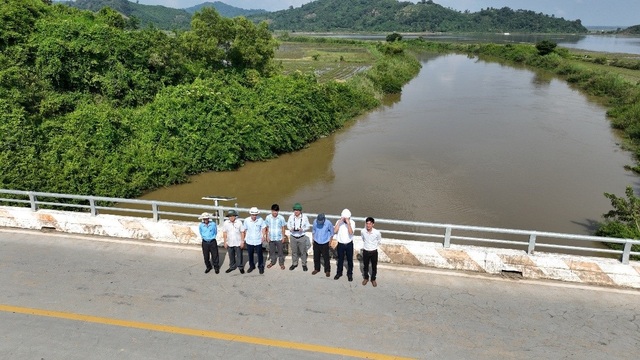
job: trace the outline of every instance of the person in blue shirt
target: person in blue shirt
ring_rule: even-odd
[[[329,242],[334,234],[334,228],[331,222],[327,220],[324,213],[322,213],[314,220],[312,228],[313,250],[313,256],[314,268],[312,275],[317,274],[320,270],[321,264],[320,259],[322,256],[323,260],[324,270],[326,277],[330,277],[330,267]]]
[[[281,269],[285,270],[284,260],[283,242],[287,240],[285,232],[286,222],[283,216],[279,214],[279,205],[274,203],[271,207],[271,215],[267,215],[265,219],[266,227],[265,233],[266,235],[266,239],[269,245],[269,256],[270,262],[267,266],[267,268],[273,267],[278,260]]]
[[[247,273],[251,273],[256,267],[254,259],[254,253],[257,253],[258,262],[257,266],[260,274],[264,274],[264,259],[262,245],[263,241],[266,241],[266,228],[267,226],[264,220],[258,216],[260,210],[256,207],[252,207],[249,212],[250,216],[244,220],[245,236],[245,242],[247,249],[249,260],[249,267]]]
[[[212,215],[206,212],[198,218],[202,221],[199,225],[199,232],[202,239],[202,250],[206,267],[205,273],[209,273],[213,267],[217,275],[219,272],[219,256],[217,240],[216,241],[217,233],[217,225],[211,221]]]

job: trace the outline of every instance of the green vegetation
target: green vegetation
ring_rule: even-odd
[[[628,186],[625,191],[626,199],[606,192],[605,195],[611,202],[613,209],[604,215],[605,222],[600,225],[596,232],[598,236],[623,238],[640,239],[640,198],[636,197],[632,188]],[[607,243],[611,247],[619,250],[623,247],[621,244]],[[640,245],[632,245],[632,251],[640,251]],[[632,259],[638,260],[640,257],[632,255]]]
[[[164,30],[185,30],[189,28],[191,19],[191,14],[184,10],[180,9],[175,9],[162,6],[143,5],[136,2],[131,2],[127,0],[75,0],[75,1],[62,2],[69,6],[79,9],[97,12],[106,7],[113,9],[142,27],[152,26]]]
[[[489,8],[473,13],[467,11],[461,12],[446,8],[431,1],[412,2],[392,0],[318,0],[303,5],[297,8],[250,16],[251,19],[258,21],[267,20],[272,29],[292,31],[368,31],[441,32],[496,32],[547,33],[587,33],[588,31],[579,20],[571,21],[526,10],[513,10],[507,7],[499,9]]]
[[[3,188],[118,197],[136,197],[146,190],[186,181],[189,175],[207,171],[236,169],[246,161],[262,160],[302,148],[307,144],[335,130],[360,113],[377,106],[381,92],[399,90],[403,82],[418,74],[419,62],[404,52],[404,45],[358,45],[371,61],[371,70],[353,75],[347,80],[318,82],[314,74],[294,72],[282,75],[273,60],[277,44],[265,24],[257,25],[243,18],[226,19],[208,7],[194,15],[190,30],[169,35],[157,29],[129,30],[127,20],[108,7],[95,13],[60,5],[46,5],[42,0],[4,0],[0,12],[0,160],[0,183]],[[344,53],[341,57],[346,64],[354,55]],[[317,63],[331,57],[320,54]]]
[[[228,5],[222,2],[218,1],[212,2],[205,2],[195,6],[185,9],[188,13],[193,14],[201,10],[206,7],[211,7],[215,9],[221,16],[225,17],[232,18],[240,16],[247,16],[257,14],[266,13],[267,11],[262,9],[254,10],[249,10],[243,9]]]

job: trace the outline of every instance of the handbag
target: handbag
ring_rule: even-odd
[[[329,243],[330,248],[332,249],[336,249],[337,245],[338,245],[338,241],[335,239],[331,239]]]

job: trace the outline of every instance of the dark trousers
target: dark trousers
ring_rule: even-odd
[[[229,257],[229,269],[243,268],[243,252],[240,246],[228,246],[227,250]]]
[[[344,258],[347,257],[347,276],[352,276],[353,272],[353,254],[354,252],[353,241],[346,244],[338,243],[337,248],[338,255],[337,264],[337,275],[342,275],[343,271]]]
[[[253,269],[253,268],[257,267],[255,266],[254,257],[254,253],[257,253],[258,263],[258,268],[260,269],[264,269],[264,258],[262,249],[262,245],[251,245],[247,244],[248,255],[249,259],[249,268]]]
[[[322,255],[323,260],[324,270],[326,272],[330,272],[329,243],[322,244],[318,244],[315,240],[313,243],[313,254],[314,270],[319,271],[321,266],[320,259]]]
[[[213,240],[209,241],[202,240],[202,250],[205,264],[207,269],[216,268],[214,269],[219,269],[219,257],[218,246],[217,242],[214,238]]]
[[[369,265],[371,262],[371,279],[372,281],[376,280],[377,270],[378,255],[378,251],[376,250],[371,251],[363,250],[363,260],[364,266],[363,275],[364,279],[369,279]]]

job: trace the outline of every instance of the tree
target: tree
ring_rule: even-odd
[[[549,40],[543,40],[538,42],[537,42],[535,46],[538,51],[538,54],[542,56],[552,53],[557,46],[557,43],[554,42]]]
[[[393,33],[386,36],[386,41],[389,42],[401,41],[402,39],[402,35],[396,32],[393,32]]]
[[[636,197],[632,186],[627,186],[625,193],[626,199],[609,193],[604,194],[611,202],[613,209],[602,216],[606,219],[604,223],[600,223],[596,231],[596,235],[600,236],[633,239],[640,239],[640,198]],[[606,243],[610,248],[618,249],[622,248],[622,244]],[[640,251],[640,245],[632,245],[632,251]]]

